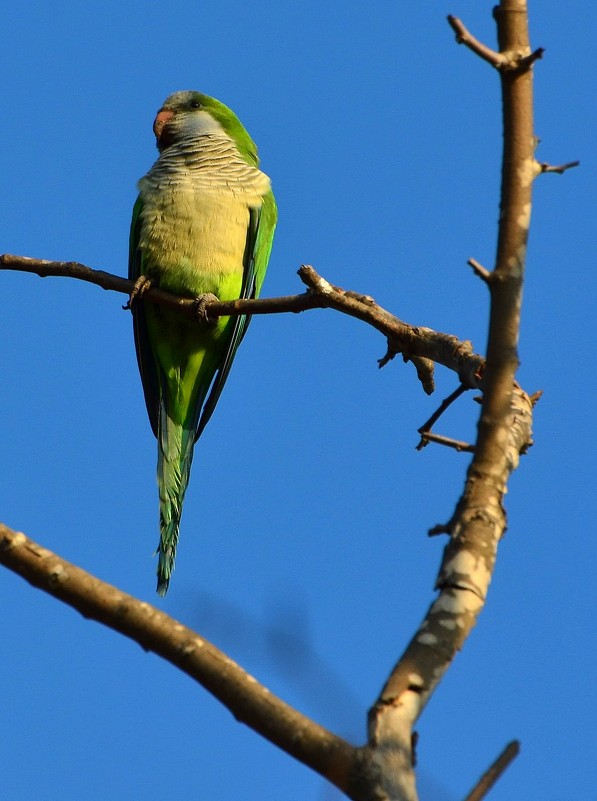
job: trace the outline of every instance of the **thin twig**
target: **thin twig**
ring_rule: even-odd
[[[467,264],[473,269],[474,273],[486,283],[489,283],[491,279],[492,273],[489,271],[475,259],[472,258],[468,259]]]
[[[503,68],[506,63],[505,57],[500,53],[486,46],[470,33],[466,27],[460,19],[452,15],[447,15],[448,22],[456,34],[456,40],[459,44],[463,44],[481,58],[489,63],[497,69]]]
[[[441,435],[426,431],[421,433],[421,441],[417,447],[417,450],[420,450],[430,442],[432,442],[452,448],[460,452],[475,453],[475,447],[469,443]]]
[[[427,444],[423,440],[423,436],[430,433],[433,426],[443,414],[467,389],[467,388],[461,385],[443,400],[438,408],[424,424],[418,429],[418,433],[422,435],[421,440],[416,449],[420,450]]]
[[[500,52],[488,47],[471,34],[460,19],[452,15],[448,15],[447,19],[455,33],[458,44],[463,44],[478,56],[500,71],[507,72],[524,72],[530,70],[535,62],[543,57],[546,48],[541,47],[526,55],[515,48],[509,51]]]
[[[574,168],[580,165],[580,160],[576,160],[560,165],[550,165],[544,162],[539,163],[540,171],[542,173],[553,173],[562,174],[566,171],[570,169]]]
[[[520,58],[517,63],[513,64],[512,68],[522,71],[530,69],[534,63],[538,60],[542,58],[545,52],[545,48],[539,47],[534,51],[527,56]]]
[[[519,741],[512,741],[506,746],[502,752],[482,776],[474,787],[463,801],[481,801],[511,763],[518,755],[520,751],[520,745]]]
[[[434,537],[445,534],[451,534],[451,528],[450,523],[442,523],[438,524],[429,529],[427,533],[428,537]]]

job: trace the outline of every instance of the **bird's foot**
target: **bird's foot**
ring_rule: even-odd
[[[132,309],[134,302],[142,297],[145,292],[151,287],[152,283],[151,279],[141,274],[136,280],[133,289],[129,295],[129,299],[126,305],[123,305],[123,310],[128,310]]]
[[[200,322],[212,326],[216,324],[218,318],[213,318],[209,317],[208,306],[211,303],[220,301],[218,297],[212,293],[205,293],[196,297],[194,300],[195,313]]]

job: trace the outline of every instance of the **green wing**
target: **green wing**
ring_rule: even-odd
[[[133,302],[132,312],[135,344],[136,353],[148,415],[153,433],[158,437],[158,423],[160,400],[160,387],[156,364],[150,342],[142,301]],[[128,276],[129,280],[135,281],[143,274],[142,263],[142,256],[139,246],[141,223],[141,213],[143,205],[140,195],[134,205],[130,232]]]
[[[262,205],[259,209],[251,209],[245,251],[243,259],[244,267],[242,287],[240,297],[243,299],[259,297],[269,261],[277,219],[277,207],[273,193],[271,191],[264,197]],[[195,441],[199,438],[212,415],[227,379],[238,348],[245,334],[251,319],[250,315],[240,315],[235,318],[227,348],[212,385],[210,393],[203,407],[197,428]]]

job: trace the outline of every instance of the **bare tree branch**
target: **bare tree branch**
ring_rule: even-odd
[[[350,775],[358,758],[358,750],[345,741],[303,715],[275,696],[228,657],[198,634],[148,603],[140,601],[72,564],[17,532],[0,523],[0,562],[32,584],[76,609],[85,617],[103,624],[136,642],[145,650],[157,654],[194,679],[219,700],[241,721],[294,757],[310,767],[348,794],[350,787]]]
[[[476,785],[466,797],[463,801],[481,801],[515,758],[517,757],[520,751],[520,743],[517,741],[511,741],[478,781]]]
[[[431,428],[448,408],[462,395],[466,388],[461,385],[448,396],[444,399],[436,411],[432,415],[418,430],[421,435],[420,443],[417,446],[417,450],[422,450],[436,435],[431,436]],[[436,438],[434,441],[438,441]]]
[[[553,173],[562,174],[568,170],[576,167],[580,165],[580,160],[576,160],[559,165],[550,165],[544,162],[540,162],[539,166],[541,173]]]
[[[499,69],[505,65],[506,59],[502,54],[486,46],[470,33],[466,27],[460,19],[452,15],[448,15],[447,18],[449,24],[452,28],[456,35],[456,40],[458,44],[463,44],[480,57],[497,69]]]
[[[520,48],[517,42],[511,42],[513,48],[496,51],[488,47],[473,36],[460,19],[452,15],[448,15],[447,20],[455,33],[457,43],[465,45],[474,53],[498,70],[503,71],[525,71],[530,68],[535,61],[543,57],[545,48],[539,48],[532,52]],[[503,7],[496,5],[497,13]],[[519,1],[513,0],[515,4]]]
[[[410,801],[416,800],[410,745],[413,725],[472,628],[484,604],[494,567],[498,543],[507,525],[502,503],[508,477],[531,441],[532,402],[514,383],[518,364],[517,345],[527,238],[530,221],[532,183],[538,172],[534,156],[532,77],[531,64],[540,54],[530,54],[526,0],[503,0],[495,10],[500,51],[497,55],[477,41],[455,17],[448,17],[450,25],[473,52],[499,69],[502,89],[504,140],[499,230],[495,270],[489,275],[474,262],[475,271],[488,282],[491,305],[486,368],[483,381],[484,392],[475,449],[462,496],[447,529],[450,534],[437,581],[438,596],[390,676],[370,712],[369,743],[378,760],[387,797]],[[396,769],[401,772],[398,780],[394,779]]]
[[[488,270],[476,260],[470,257],[467,262],[477,276],[487,283],[492,279],[492,273]]]
[[[421,433],[421,444],[424,446],[431,442],[451,448],[452,448],[460,452],[474,453],[474,446],[466,442],[432,432],[425,431]],[[421,449],[421,446],[416,449]]]
[[[437,596],[369,712],[368,745],[357,749],[280,701],[207,641],[160,611],[95,578],[0,523],[0,561],[38,587],[165,658],[199,682],[229,708],[236,717],[359,801],[416,801],[412,728],[454,657],[470,633],[484,605],[495,564],[498,544],[507,526],[503,502],[508,478],[531,443],[533,400],[514,382],[518,363],[517,344],[533,181],[542,172],[562,172],[576,165],[576,161],[556,167],[538,163],[534,157],[532,67],[544,49],[530,50],[526,0],[501,0],[495,11],[499,48],[496,52],[476,39],[456,16],[447,18],[459,41],[498,70],[502,87],[504,142],[499,226],[495,268],[491,272],[471,258],[468,262],[489,287],[491,306],[486,362],[472,351],[471,344],[429,329],[404,323],[365,295],[333,286],[310,266],[303,266],[298,273],[308,288],[306,294],[277,298],[204,303],[208,316],[297,312],[315,308],[331,308],[366,322],[387,337],[387,354],[379,361],[382,367],[398,353],[414,362],[426,392],[433,387],[433,363],[441,364],[458,373],[462,388],[481,387],[483,395],[478,434],[463,493],[449,522],[432,530],[450,534],[436,582]],[[0,268],[74,277],[129,295],[133,282],[71,262],[53,262],[6,255],[0,257]],[[518,743],[511,743],[466,799],[479,801],[518,752]],[[150,287],[142,300],[166,304],[192,317],[200,317],[196,299],[180,298]],[[448,398],[421,433],[424,438],[468,450],[468,445],[428,431],[448,402]]]
[[[463,341],[452,335],[435,331],[429,328],[406,323],[379,305],[369,296],[335,286],[322,277],[310,265],[303,265],[297,273],[309,290],[304,294],[282,297],[210,302],[198,309],[197,299],[180,297],[150,286],[143,294],[143,299],[165,305],[200,323],[204,322],[204,316],[215,317],[224,315],[285,313],[330,308],[356,318],[372,326],[386,337],[388,352],[379,362],[382,367],[398,353],[403,354],[405,361],[413,361],[426,394],[434,391],[433,363],[440,364],[457,373],[461,383],[467,388],[480,388],[484,359],[474,352],[470,341]],[[106,289],[130,295],[135,286],[134,282],[103,271],[96,270],[76,262],[57,262],[3,253],[0,257],[0,268],[34,273],[42,277],[52,276],[73,278],[92,283]]]

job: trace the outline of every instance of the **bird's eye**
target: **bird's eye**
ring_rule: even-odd
[[[191,108],[199,108],[201,107],[201,103],[200,102],[196,100],[192,100],[190,103]]]

